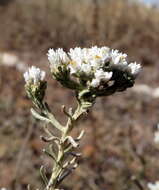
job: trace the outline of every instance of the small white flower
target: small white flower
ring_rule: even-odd
[[[109,55],[110,48],[109,50],[109,48],[104,46],[104,47],[99,48],[96,46],[91,47],[93,48],[89,48],[89,53],[92,58],[97,58],[98,59],[105,60]]]
[[[68,56],[64,51],[62,48],[60,48],[56,50],[52,49],[49,49],[47,54],[49,62],[50,62],[50,68],[54,70],[52,71],[56,71],[58,68],[58,67],[66,64],[70,61]]]
[[[81,71],[81,64],[80,66],[79,62],[71,61],[68,66],[69,70],[70,68],[70,73],[73,74],[74,74]]]
[[[96,78],[92,80],[91,85],[91,86],[95,88],[99,86],[100,84],[100,80]]]
[[[94,69],[98,69],[104,65],[110,58],[109,51],[110,49],[109,48],[104,46],[104,47],[99,48],[96,46],[95,46],[89,49],[89,60],[92,67],[93,65]]]
[[[81,71],[82,64],[86,63],[85,59],[87,56],[86,49],[81,49],[80,47],[76,47],[76,48],[73,49],[72,47],[69,52],[70,53],[68,53],[71,59],[70,64],[69,62],[68,68],[70,69],[70,73],[73,74]]]
[[[99,78],[100,80],[107,81],[112,77],[112,72],[104,72],[101,68],[99,71],[98,69],[95,73],[95,78]]]
[[[127,64],[128,65],[126,60],[127,54],[120,53],[118,50],[113,50],[110,52],[111,62],[111,66],[112,66],[119,69],[124,70],[127,68]]]
[[[159,181],[155,182],[154,184],[150,183],[148,183],[148,188],[151,190],[159,190]]]
[[[89,75],[90,74],[92,70],[90,65],[88,64],[82,64],[81,67],[81,72],[82,70],[85,74]]]
[[[132,75],[136,76],[140,71],[141,69],[141,65],[136,63],[135,61],[135,63],[131,63],[128,65],[128,69]]]
[[[91,86],[95,87],[99,86],[99,85],[101,81],[105,82],[109,81],[112,76],[113,73],[111,72],[105,72],[101,69],[99,70],[97,70],[95,74],[95,79],[92,80],[91,85]]]
[[[38,84],[37,83],[44,80],[46,73],[45,72],[40,70],[41,69],[34,67],[36,66],[33,66],[29,68],[27,72],[24,73],[24,78],[26,83],[29,83],[30,81],[34,83],[34,84]]]
[[[80,64],[82,64],[84,62],[86,54],[85,49],[81,49],[80,47],[76,47],[76,48],[73,49],[72,47],[69,52],[70,53],[68,53],[72,61],[77,62]]]

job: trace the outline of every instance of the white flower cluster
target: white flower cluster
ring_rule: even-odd
[[[25,81],[27,84],[31,82],[31,83],[35,84],[35,85],[39,83],[39,82],[44,80],[46,74],[45,72],[40,70],[41,69],[34,67],[36,66],[33,66],[29,68],[27,72],[24,73],[24,77]]]
[[[63,50],[64,49],[60,48],[55,51],[53,49],[49,49],[48,52],[48,60],[49,60],[51,64],[51,68],[53,71],[57,71],[59,66],[62,66],[60,65],[69,63],[70,60],[69,59],[67,55]]]
[[[128,64],[127,60],[126,59],[127,55],[122,53],[117,50],[111,50],[110,48],[106,47],[102,47],[100,48],[96,46],[89,48],[83,48],[77,47],[73,49],[71,48],[69,52],[67,53],[63,51],[65,50],[58,48],[60,49],[55,50],[53,49],[49,49],[48,54],[48,59],[50,63],[51,71],[56,74],[59,70],[59,68],[63,68],[67,70],[69,70],[70,74],[71,75],[81,79],[87,77],[89,85],[90,86],[95,87],[99,87],[102,81],[103,82],[107,82],[112,78],[114,69],[119,70],[125,72],[134,77],[136,77],[139,72],[141,68],[140,64],[132,63]]]
[[[131,63],[128,65],[128,69],[129,69],[131,74],[135,76],[138,74],[141,68],[141,65],[136,63],[135,61],[135,63]]]
[[[158,181],[156,182],[154,183],[156,184],[148,183],[148,188],[151,190],[159,190],[159,181]]]
[[[109,81],[109,80],[112,76],[113,73],[111,72],[105,72],[101,69],[100,69],[96,71],[94,75],[95,75],[95,78],[92,80],[91,85],[91,86],[96,87],[98,87],[99,86],[101,81],[105,82]]]

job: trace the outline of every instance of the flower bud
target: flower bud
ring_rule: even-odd
[[[27,92],[29,98],[31,98],[35,105],[36,103],[37,107],[38,105],[39,107],[42,102],[45,94],[46,86],[47,86],[46,81],[44,81],[45,76],[46,74],[45,72],[40,70],[41,69],[34,67],[36,66],[33,66],[29,68],[28,71],[24,73],[24,77],[26,84],[25,83],[25,88]]]

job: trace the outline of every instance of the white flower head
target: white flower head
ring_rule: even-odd
[[[33,66],[29,68],[27,72],[23,73],[25,74],[23,75],[26,83],[32,82],[34,84],[40,83],[39,82],[44,80],[46,73],[43,71],[42,71],[38,68],[34,66]]]
[[[91,86],[95,88],[99,86],[100,84],[100,80],[96,78],[92,80],[91,85]]]
[[[159,181],[155,182],[154,184],[150,183],[148,183],[148,188],[151,190],[159,190]]]
[[[136,63],[135,61],[135,63],[131,63],[128,65],[128,69],[130,73],[134,76],[135,76],[139,73],[141,69],[141,65]]]
[[[100,69],[96,71],[95,74],[95,78],[97,78],[101,80],[108,81],[112,76],[112,72],[105,72],[101,69]]]
[[[82,64],[81,67],[81,71],[82,71],[87,75],[89,75],[91,73],[92,69],[89,64]]]
[[[77,47],[73,49],[72,47],[69,52],[70,53],[68,53],[72,61],[77,62],[79,62],[81,65],[83,61],[84,62],[86,54],[85,49],[86,48],[83,49],[79,47]]]
[[[86,60],[87,54],[86,48],[82,49],[80,47],[76,47],[76,48],[73,49],[72,47],[69,52],[70,53],[68,53],[71,59],[71,61],[69,65],[68,66],[69,70],[70,68],[70,73],[73,74],[78,72],[82,72],[82,71],[86,69],[86,70],[88,70],[88,66],[87,69],[85,68],[87,67],[83,66],[83,64],[87,64]]]
[[[113,73],[111,72],[105,72],[101,69],[99,70],[97,70],[95,74],[95,78],[92,80],[91,85],[93,87],[98,87],[99,86],[101,81],[106,82],[110,80],[112,76]]]
[[[126,60],[127,56],[128,55],[124,53],[124,54],[120,52],[117,50],[111,50],[110,54],[111,60],[111,66],[114,66],[112,67],[117,68],[124,71],[127,67],[128,64]]]
[[[58,68],[60,66],[68,64],[68,63],[70,60],[66,52],[63,52],[65,51],[61,48],[56,49],[58,50],[50,49],[49,49],[47,54],[49,62],[50,62],[50,68],[54,71],[56,71]]]
[[[88,56],[87,60],[90,65],[95,69],[100,69],[98,68],[103,67],[104,63],[108,60],[110,59],[109,52],[109,48],[107,47],[102,47],[100,48],[96,46],[92,46],[94,47],[88,49]]]

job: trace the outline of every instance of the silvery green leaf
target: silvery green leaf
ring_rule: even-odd
[[[49,122],[51,121],[47,118],[41,115],[32,108],[31,107],[31,112],[33,116],[37,119],[48,122]]]
[[[48,184],[48,180],[46,176],[44,166],[41,166],[40,170],[40,174],[46,186]]]

